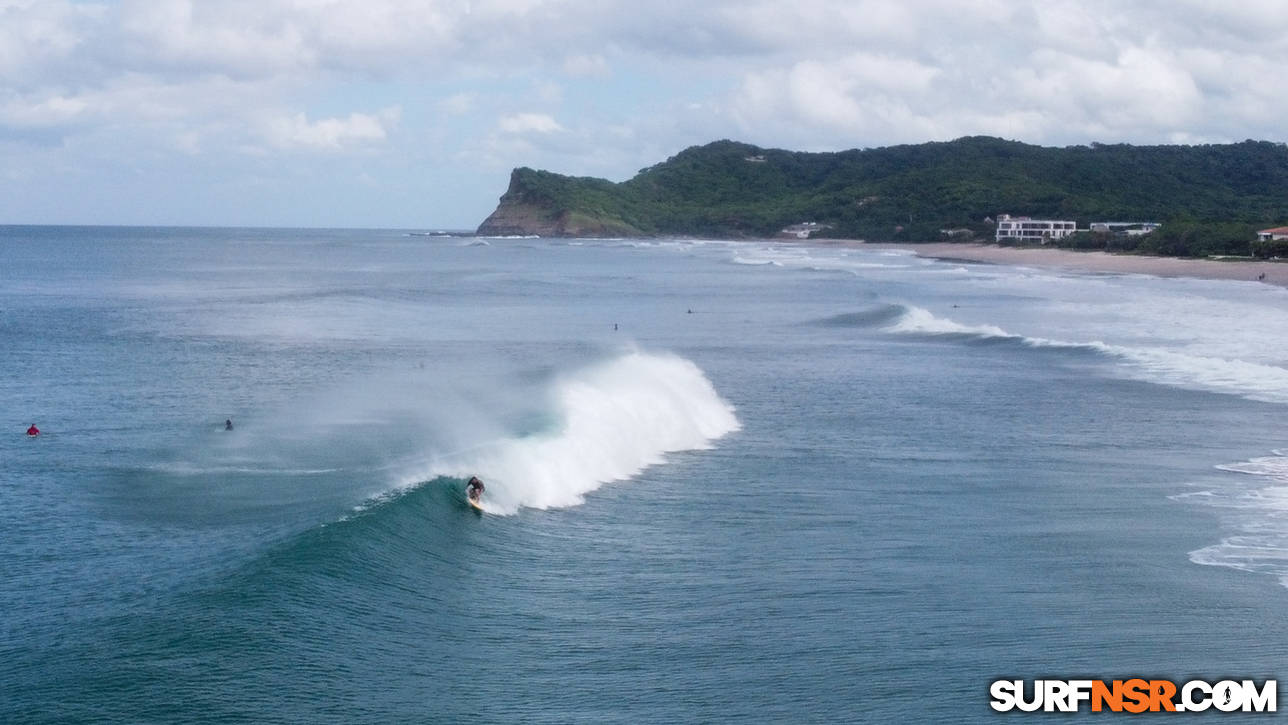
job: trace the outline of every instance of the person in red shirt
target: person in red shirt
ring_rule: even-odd
[[[33,437],[37,436],[41,433],[33,422],[26,432],[28,436]]]

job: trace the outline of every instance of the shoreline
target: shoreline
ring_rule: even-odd
[[[894,249],[910,251],[921,257],[967,262],[1004,264],[1065,269],[1077,271],[1124,274],[1141,274],[1162,277],[1184,277],[1213,280],[1245,281],[1288,287],[1288,263],[1250,260],[1220,260],[1117,254],[1100,251],[1083,251],[1038,247],[1004,247],[993,244],[967,243],[874,243],[858,242],[853,246],[874,249]]]

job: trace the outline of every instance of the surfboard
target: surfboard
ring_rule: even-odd
[[[482,513],[484,509],[482,507],[480,501],[467,497],[467,501],[470,506],[477,512]]]

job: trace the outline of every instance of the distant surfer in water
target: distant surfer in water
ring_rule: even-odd
[[[231,419],[226,419],[224,431],[233,431],[233,425]]]
[[[475,502],[479,502],[485,487],[482,481],[476,476],[472,476],[467,483],[467,495],[470,500]]]
[[[32,423],[25,433],[30,437],[35,437],[40,435],[40,431],[34,423]]]

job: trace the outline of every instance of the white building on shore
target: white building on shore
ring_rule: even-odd
[[[1259,230],[1257,233],[1259,241],[1271,241],[1288,239],[1288,227],[1276,227],[1274,228]]]
[[[1076,232],[1076,222],[1069,220],[1041,220],[1028,217],[1013,217],[1006,214],[998,215],[996,237],[997,243],[1016,242],[1034,242],[1045,243],[1049,240],[1063,238]]]

